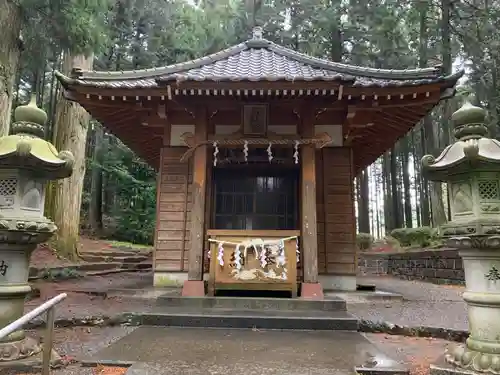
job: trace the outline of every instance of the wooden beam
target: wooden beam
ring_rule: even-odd
[[[318,283],[318,258],[317,235],[316,189],[316,164],[315,159],[316,151],[314,145],[302,145],[300,149],[301,171],[301,237],[304,283],[314,284]],[[302,137],[309,138],[314,136],[314,110],[308,106],[304,106],[301,111],[300,116],[301,125],[300,128]]]
[[[194,119],[190,114],[184,111],[171,111],[166,113],[166,120],[154,114],[131,112],[126,112],[130,120],[135,122],[137,127],[143,126],[151,128],[159,127],[163,128],[166,121],[171,124],[176,125],[194,125]],[[269,125],[276,126],[296,125],[298,120],[296,115],[291,108],[270,108],[270,114]],[[211,121],[214,125],[223,126],[240,125],[242,120],[241,117],[241,111],[232,109],[234,110],[220,110],[213,114]],[[327,110],[318,115],[315,121],[315,125],[341,125],[345,116],[343,110]],[[374,112],[372,111],[364,111],[360,110],[351,122],[352,126],[363,126],[370,122]],[[89,108],[89,112],[93,115],[98,111],[98,115],[103,116],[107,116],[107,111],[102,112],[94,108]],[[114,123],[114,119],[110,119],[110,126]]]
[[[396,108],[410,107],[414,108],[419,106],[424,107],[428,105],[435,105],[441,100],[441,91],[427,91],[425,92],[415,93],[411,95],[404,96],[403,98],[399,97],[395,98],[391,97],[389,100],[388,96],[381,96],[376,99],[372,98],[369,100],[362,100],[358,97],[354,97],[349,101],[349,105],[355,106],[357,110],[379,111],[388,108]]]
[[[440,95],[444,83],[433,83],[429,84],[425,84],[414,86],[415,85],[399,86],[369,87],[344,85],[343,95],[346,96],[350,95],[353,96],[360,97],[364,95],[367,100],[376,95],[380,98],[384,98],[390,100],[400,100],[406,98],[410,98],[415,94],[419,95],[428,92],[439,92]],[[401,96],[405,96],[402,99]]]
[[[81,101],[77,97],[92,98],[99,97],[103,99],[114,97],[116,102],[120,102],[123,98],[127,98],[127,103],[133,103],[133,100],[138,98],[146,106],[155,101],[162,100],[169,106],[175,102],[188,101],[205,101],[208,106],[210,102],[253,101],[299,102],[305,99],[313,99],[320,106],[330,106],[337,102],[346,98],[351,102],[358,101],[371,106],[371,102],[383,102],[390,106],[399,106],[404,102],[411,104],[422,100],[436,103],[440,100],[443,84],[438,83],[416,86],[390,87],[351,87],[344,84],[341,98],[339,94],[339,83],[327,82],[233,82],[229,83],[219,82],[183,82],[178,88],[174,82],[172,89],[186,90],[187,95],[178,94],[168,97],[168,91],[166,87],[147,88],[108,88],[74,85],[70,89],[65,91],[65,95],[71,100]],[[219,93],[224,89],[227,95],[190,95],[191,90],[215,90]],[[239,89],[241,94],[244,90],[255,91],[260,95],[234,95]],[[319,95],[305,95],[308,91],[313,92],[319,91]],[[267,93],[271,89],[271,95],[260,96],[261,92]],[[282,95],[286,91],[295,95]],[[281,95],[275,94],[277,89]],[[230,89],[233,94],[228,94]],[[321,95],[324,91],[327,95]]]
[[[327,93],[334,89],[334,97],[341,99],[344,97],[365,95],[366,98],[375,95],[380,96],[389,96],[394,99],[415,94],[419,94],[434,91],[441,91],[443,84],[442,82],[418,85],[396,86],[351,86],[350,82],[314,81],[292,81],[256,82],[245,81],[231,82],[212,82],[182,81],[177,82],[164,83],[165,87],[170,84],[171,90],[212,90],[233,90],[234,95],[236,90],[240,90],[240,96],[245,97],[258,97],[259,91],[274,90],[280,90],[280,96],[287,98],[293,89],[297,95],[300,90],[305,90],[318,91],[319,95],[307,95],[307,97],[320,97],[324,89]],[[243,90],[249,90],[246,95]],[[287,94],[282,92],[287,89]],[[255,94],[250,90],[256,90]]]
[[[205,234],[205,217],[206,195],[207,173],[207,146],[204,145],[197,148],[194,153],[193,170],[192,206],[191,217],[191,228],[190,232],[191,246],[189,253],[188,274],[189,281],[199,281],[203,280],[203,254]],[[198,143],[207,140],[208,132],[208,113],[206,107],[197,107],[195,115],[195,138]]]
[[[122,101],[119,97],[114,100],[104,97],[98,100],[96,96],[87,97],[86,95],[72,93],[72,99],[84,106],[94,117],[99,117],[101,113],[115,110],[122,110],[132,116],[140,116],[140,122],[147,122],[149,127],[162,126],[166,117],[174,125],[194,124],[193,115],[195,109],[202,105],[207,107],[209,112],[213,113],[213,120],[216,125],[237,125],[241,123],[241,106],[243,101],[236,98],[187,96],[170,101],[164,102],[155,97],[148,101],[139,100],[138,102]],[[345,115],[346,107],[355,111],[356,115],[352,120],[353,124],[364,125],[373,112],[399,109],[413,116],[419,112],[426,111],[439,101],[440,92],[430,92],[428,97],[424,93],[413,97],[413,95],[389,99],[382,97],[362,100],[358,97],[339,100],[331,97],[315,98],[312,104],[318,109],[324,109],[317,115],[316,124],[321,125],[334,125],[341,124]],[[295,112],[312,99],[303,97],[294,99],[278,98],[267,98],[266,102],[270,103],[270,125],[291,125],[297,122]]]

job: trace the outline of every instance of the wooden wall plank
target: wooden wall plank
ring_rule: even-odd
[[[356,232],[354,207],[352,160],[352,152],[350,148],[343,147],[341,148],[323,148],[323,171],[324,199],[323,203],[324,223],[325,269],[320,271],[330,274],[345,275],[356,275],[356,249],[355,242]]]
[[[157,223],[155,237],[155,270],[170,271],[186,271],[186,261],[190,246],[190,218],[192,202],[191,186],[192,180],[191,162],[181,163],[180,158],[188,148],[182,147],[163,147],[160,169],[160,185],[158,190],[157,215]]]

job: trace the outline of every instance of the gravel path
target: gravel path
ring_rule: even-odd
[[[381,276],[381,277],[362,278],[363,283],[375,284],[378,290],[401,294],[404,297],[403,301],[393,301],[382,304],[377,302],[364,304],[353,304],[348,306],[348,310],[361,319],[375,321],[383,321],[404,326],[424,326],[462,330],[468,330],[467,310],[466,305],[461,296],[465,288],[457,286],[445,286],[416,281],[402,280],[390,277]]]

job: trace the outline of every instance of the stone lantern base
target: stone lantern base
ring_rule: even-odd
[[[0,373],[2,373],[2,369],[7,369],[19,371],[32,371],[41,368],[43,352],[42,345],[36,340],[27,336],[19,340],[0,343]],[[51,358],[51,366],[59,366],[62,362],[61,357],[52,349]]]
[[[481,238],[473,238],[467,237],[455,238],[451,245],[460,249],[460,254],[463,260],[465,274],[466,290],[463,294],[464,300],[467,304],[470,335],[465,344],[458,344],[451,347],[440,361],[431,367],[431,374],[435,375],[466,374],[500,374],[500,236],[488,236]],[[466,249],[463,247],[474,246]]]
[[[442,357],[434,364],[430,365],[430,375],[477,375],[477,372],[461,368],[446,362],[444,357]]]
[[[465,344],[458,345],[445,355],[446,362],[468,370],[496,374],[500,374],[500,249],[496,248],[500,242],[500,236],[484,237],[480,244],[482,248],[461,249],[460,254],[463,260],[466,283],[466,290],[463,294],[464,301],[467,303],[470,335]]]
[[[27,336],[19,340],[6,342],[0,342],[0,366],[8,362],[13,361],[23,360],[36,355],[40,353],[42,349],[38,342],[34,339]]]

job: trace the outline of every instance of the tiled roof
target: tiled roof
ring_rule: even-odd
[[[452,86],[462,74],[447,77],[443,76],[440,66],[422,69],[394,70],[368,68],[333,62],[305,55],[281,46],[262,38],[259,33],[254,33],[254,37],[242,43],[208,56],[186,62],[163,67],[132,71],[105,72],[89,71],[75,71],[71,78],[58,73],[57,76],[63,85],[80,85],[104,88],[155,88],[171,82],[192,81],[202,82],[275,81],[341,81],[354,86],[371,87],[392,87],[429,84],[449,80]]]

